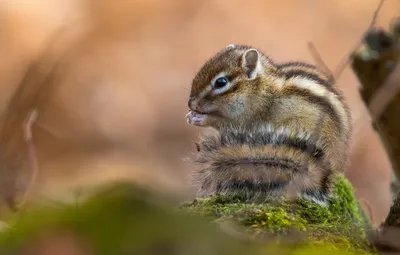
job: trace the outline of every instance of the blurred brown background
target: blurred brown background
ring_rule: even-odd
[[[69,49],[61,74],[56,80],[47,102],[40,107],[40,116],[34,130],[34,138],[38,153],[40,172],[35,191],[47,192],[71,184],[93,182],[115,178],[130,178],[181,191],[186,196],[192,194],[185,180],[192,167],[183,163],[181,159],[194,149],[194,141],[202,130],[186,124],[187,99],[192,78],[204,61],[222,47],[232,43],[252,44],[279,61],[298,60],[313,62],[306,44],[310,40],[315,44],[328,66],[333,69],[354,46],[369,24],[378,0],[307,0],[285,1],[259,0],[246,1],[242,0],[191,1],[177,0],[134,0],[128,1],[94,0],[90,1],[56,0],[5,0],[0,2],[0,68],[1,72],[0,101],[0,113],[4,114],[10,99],[15,92],[30,62],[37,58],[46,50],[53,35],[64,26],[68,27],[56,44],[60,49],[54,51],[54,55],[61,54],[63,48]],[[358,95],[358,82],[350,69],[346,68],[338,82],[347,97],[352,110],[354,126],[354,137],[351,161],[346,174],[356,188],[357,196],[368,201],[371,207],[374,220],[379,223],[385,217],[390,205],[390,164],[379,139],[370,126],[368,115]],[[396,0],[387,0],[377,20],[379,26],[387,27],[391,18],[399,13],[400,3]]]

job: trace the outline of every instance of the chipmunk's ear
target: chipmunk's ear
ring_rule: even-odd
[[[236,46],[233,44],[229,44],[231,45],[227,45],[225,48],[226,50],[235,48]]]
[[[251,80],[256,78],[258,74],[261,70],[261,60],[259,52],[255,49],[249,49],[243,54],[242,59],[242,66],[244,70],[246,70],[247,77]]]

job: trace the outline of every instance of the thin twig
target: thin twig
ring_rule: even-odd
[[[376,23],[377,18],[380,11],[382,7],[384,2],[385,2],[385,0],[381,0],[378,5],[375,11],[374,10],[374,14],[372,18],[371,22],[369,26],[369,28],[372,28]]]
[[[28,168],[30,172],[31,176],[21,200],[18,204],[19,209],[23,207],[27,200],[36,181],[38,173],[38,165],[35,148],[33,141],[32,134],[32,127],[38,117],[38,113],[37,109],[32,109],[29,113],[23,125],[23,129],[24,141],[26,145],[27,153],[27,160]]]
[[[377,18],[381,9],[382,8],[385,1],[386,0],[380,0],[380,1],[377,7],[374,12],[372,19],[368,27],[364,32],[361,37],[361,38],[348,54],[344,57],[342,59],[339,63],[335,69],[333,73],[335,80],[337,80],[349,63],[351,59],[351,55],[361,46],[365,37],[371,29],[376,23]]]
[[[332,72],[330,69],[323,60],[321,56],[315,46],[314,43],[310,42],[308,42],[308,48],[312,57],[313,57],[315,63],[318,67],[329,75],[329,78],[330,82],[334,82],[334,77]]]

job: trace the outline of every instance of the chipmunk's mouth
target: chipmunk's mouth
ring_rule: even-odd
[[[211,113],[209,112],[195,111],[194,111],[192,109],[192,112],[199,114],[206,115]]]
[[[216,111],[212,111],[206,112],[195,110],[189,110],[192,111],[194,113],[203,115],[218,116],[222,116]]]

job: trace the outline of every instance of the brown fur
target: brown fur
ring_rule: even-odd
[[[233,195],[238,193],[251,200],[267,199],[271,197],[282,197],[291,198],[302,194],[323,202],[328,195],[331,187],[330,178],[331,170],[323,158],[319,158],[315,152],[307,153],[299,147],[282,144],[276,147],[277,143],[269,143],[256,138],[258,136],[267,137],[273,135],[275,131],[255,131],[259,133],[236,129],[232,132],[226,131],[223,135],[210,133],[204,136],[199,144],[199,151],[193,161],[201,166],[200,170],[196,171],[192,177],[192,183],[197,189],[198,196],[207,196],[216,193],[227,195]],[[242,186],[234,186],[233,182],[241,182]],[[294,133],[289,139],[297,139]]]
[[[341,93],[332,82],[328,75],[320,71],[317,67],[301,62],[292,62],[277,64],[258,50],[260,70],[252,62],[249,69],[245,62],[246,51],[253,48],[244,45],[224,49],[205,63],[193,80],[190,96],[189,107],[191,111],[199,113],[204,119],[203,125],[215,128],[221,136],[230,138],[228,145],[217,141],[221,138],[206,136],[200,147],[213,148],[200,151],[196,162],[208,163],[208,167],[195,173],[197,183],[203,183],[199,186],[199,195],[207,195],[218,191],[225,193],[229,191],[228,185],[219,184],[221,189],[217,189],[219,180],[232,183],[233,180],[247,181],[248,189],[256,187],[260,183],[277,180],[285,183],[279,190],[276,194],[289,196],[288,192],[301,194],[308,189],[313,189],[317,197],[329,189],[330,177],[333,172],[343,172],[347,159],[347,154],[351,130],[350,112]],[[222,71],[230,82],[228,88],[216,93],[211,83]],[[295,146],[288,146],[293,140],[305,142],[308,147],[317,147],[323,152],[317,163],[307,150],[303,148],[301,142]],[[294,170],[301,168],[306,170],[288,174],[287,168]],[[279,143],[278,135],[292,138]],[[255,136],[265,142],[251,141]],[[243,139],[244,143],[230,142]],[[252,72],[258,72],[255,76],[251,77]],[[270,136],[266,141],[264,136]]]

